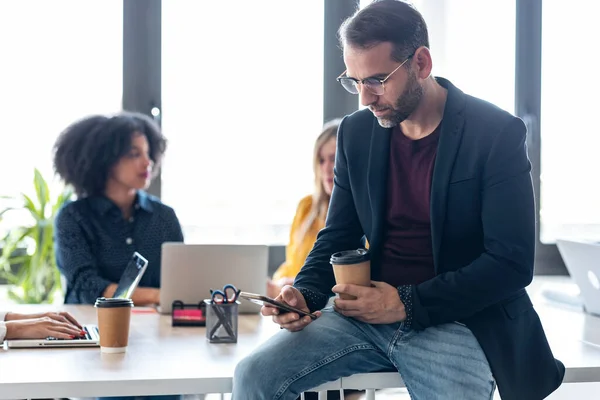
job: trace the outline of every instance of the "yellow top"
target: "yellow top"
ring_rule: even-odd
[[[318,232],[325,227],[325,220],[317,218],[307,230],[303,238],[298,239],[298,233],[302,228],[307,218],[309,217],[313,201],[312,196],[306,196],[300,201],[291,227],[289,244],[286,249],[286,260],[277,270],[274,274],[273,280],[277,280],[283,278],[295,278],[303,266],[308,255],[312,249],[316,240]]]

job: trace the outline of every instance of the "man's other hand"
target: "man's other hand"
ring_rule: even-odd
[[[353,300],[344,300],[338,297],[334,301],[334,309],[341,314],[371,324],[388,324],[402,321],[407,318],[404,305],[400,299],[397,288],[383,282],[371,281],[372,287],[368,287],[350,284],[340,284],[336,285],[331,289],[335,293],[343,293],[357,297]]]

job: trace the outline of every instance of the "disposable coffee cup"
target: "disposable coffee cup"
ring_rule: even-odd
[[[97,310],[98,327],[99,331],[101,352],[106,353],[122,353],[126,351],[128,344],[131,314],[131,310],[134,302],[130,299],[99,297],[94,304]]]
[[[334,253],[329,260],[333,267],[334,274],[337,284],[351,284],[370,287],[371,285],[370,253],[365,249],[358,249],[354,250],[350,250]],[[339,293],[340,298],[347,300],[352,300],[357,297],[343,293]]]

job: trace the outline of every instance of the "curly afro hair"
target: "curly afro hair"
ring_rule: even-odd
[[[165,151],[167,142],[161,131],[160,127],[150,118],[140,113],[128,112],[122,112],[113,116],[95,115],[89,116],[73,123],[60,134],[54,146],[54,168],[57,174],[68,184],[72,186],[79,197],[100,195],[104,193],[110,172],[120,159],[130,151],[134,134],[141,134],[145,135],[149,144],[149,155],[154,164],[153,174],[156,174]]]

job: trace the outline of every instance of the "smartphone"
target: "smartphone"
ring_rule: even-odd
[[[239,296],[253,302],[257,304],[264,305],[265,302],[275,307],[284,312],[294,312],[298,314],[302,317],[307,316],[314,320],[318,317],[314,314],[310,313],[300,310],[282,302],[277,301],[266,296],[262,295],[245,292],[240,292]]]
[[[119,298],[130,299],[138,285],[148,266],[148,260],[139,253],[138,252],[134,252],[125,269],[119,281],[118,286],[112,298]]]

